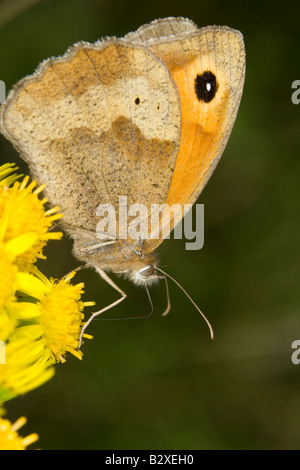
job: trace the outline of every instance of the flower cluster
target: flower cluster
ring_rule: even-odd
[[[21,175],[16,175],[17,168],[12,164],[0,165],[0,380],[0,406],[6,401],[18,395],[23,394],[43,384],[53,376],[55,362],[64,362],[67,351],[81,360],[82,352],[78,350],[80,333],[84,317],[84,307],[94,305],[94,302],[83,302],[81,298],[84,286],[82,282],[76,285],[69,283],[76,273],[74,272],[60,280],[48,279],[38,270],[35,264],[38,258],[44,258],[43,249],[49,239],[58,240],[62,237],[62,232],[52,231],[55,221],[62,217],[57,206],[46,211],[45,206],[47,200],[39,197],[44,185],[37,187],[34,181],[30,183],[27,176],[20,182]],[[18,448],[24,448],[36,439],[35,434],[23,439],[18,436],[17,431],[26,418],[20,418],[13,426],[8,420],[0,419],[0,449],[13,448],[9,445],[14,445]]]

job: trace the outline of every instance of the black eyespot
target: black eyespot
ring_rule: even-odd
[[[135,104],[138,105],[140,104],[140,99],[138,96],[135,100]]]
[[[205,71],[200,75],[198,74],[195,80],[195,90],[198,100],[207,103],[211,102],[214,98],[217,92],[219,86],[216,77],[213,73],[209,71]]]

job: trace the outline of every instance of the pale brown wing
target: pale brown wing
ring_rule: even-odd
[[[96,210],[99,204],[111,203],[116,209],[118,218],[118,198],[122,195],[128,197],[128,204],[143,203],[149,210],[151,203],[161,203],[166,199],[175,165],[180,136],[180,109],[177,91],[167,69],[151,52],[140,46],[133,46],[116,39],[109,39],[92,45],[87,43],[79,44],[70,49],[62,58],[49,60],[43,63],[32,76],[27,77],[16,85],[1,109],[1,131],[13,144],[29,164],[35,178],[42,183],[46,183],[46,194],[52,204],[60,206],[64,213],[64,224],[73,235],[76,226],[95,233],[97,223]]]
[[[175,169],[166,201],[169,206],[176,204],[194,204],[215,168],[224,150],[233,126],[237,113],[242,93],[245,73],[245,53],[243,39],[241,33],[226,27],[210,26],[198,29],[194,23],[184,18],[168,18],[155,21],[126,36],[129,42],[149,48],[167,67],[176,85],[180,97],[181,113],[181,141]],[[162,240],[162,239],[148,241],[146,251],[151,253]],[[171,229],[182,218],[182,212],[177,212],[171,224]],[[167,211],[160,224],[170,223],[166,220],[168,215]]]

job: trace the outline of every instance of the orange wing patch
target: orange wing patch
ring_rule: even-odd
[[[221,156],[234,123],[242,92],[244,77],[244,46],[240,33],[225,27],[216,29],[208,27],[203,29],[187,38],[170,42],[157,44],[151,47],[152,52],[160,58],[166,65],[175,83],[180,97],[181,115],[181,136],[180,147],[173,176],[166,201],[170,205],[175,203],[184,204],[193,204],[200,194]]]

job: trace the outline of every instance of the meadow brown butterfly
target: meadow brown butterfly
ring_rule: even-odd
[[[221,157],[236,117],[242,93],[245,73],[245,51],[241,33],[227,27],[210,26],[199,29],[192,21],[182,18],[167,18],[153,21],[121,39],[108,38],[92,44],[83,42],[73,46],[61,58],[52,58],[43,62],[32,75],[25,78],[15,85],[1,109],[1,130],[29,164],[33,176],[41,183],[46,183],[46,196],[52,204],[60,206],[64,214],[62,225],[74,240],[74,253],[77,258],[96,270],[122,297],[91,316],[84,329],[95,316],[120,303],[127,295],[108,277],[107,272],[122,273],[135,283],[147,286],[162,277],[154,251],[164,238],[161,229],[170,213],[162,211],[148,237],[131,238],[119,236],[131,219],[124,219],[119,204],[120,196],[126,197],[128,206],[141,204],[150,211],[152,204],[181,207],[195,202]],[[107,229],[97,230],[99,205],[115,207],[116,215],[113,233]],[[183,216],[182,210],[171,214],[168,234]]]

